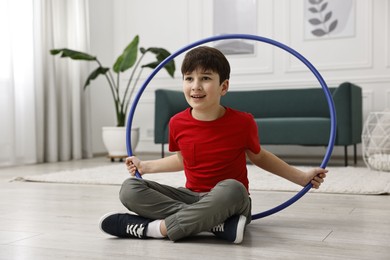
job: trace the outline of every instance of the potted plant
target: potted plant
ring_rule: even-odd
[[[103,141],[108,151],[108,156],[113,160],[116,158],[123,158],[127,156],[126,143],[126,130],[125,126],[129,107],[132,96],[142,73],[144,67],[153,69],[159,65],[162,61],[171,54],[166,49],[154,47],[146,49],[142,47],[138,49],[139,41],[139,37],[137,34],[120,56],[116,60],[112,67],[103,67],[97,57],[83,52],[72,50],[66,48],[49,50],[52,55],[61,54],[61,58],[69,58],[75,60],[95,61],[98,65],[96,69],[92,71],[86,80],[84,86],[84,90],[90,85],[91,81],[102,75],[106,78],[109,87],[111,91],[115,109],[117,123],[116,127],[103,127]],[[173,79],[175,70],[175,64],[173,60],[163,66]],[[134,150],[138,142],[139,134],[139,129],[132,129],[132,149]],[[142,65],[140,64],[147,53],[155,54],[156,61]],[[126,85],[122,87],[120,78],[121,74],[130,69],[132,69]],[[138,58],[138,50],[142,55]],[[112,73],[116,74],[115,78]]]

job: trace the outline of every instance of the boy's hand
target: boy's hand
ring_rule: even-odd
[[[327,174],[328,170],[320,168],[315,168],[308,171],[307,174],[306,179],[307,177],[306,184],[310,182],[313,186],[313,188],[318,189],[323,182],[324,182],[324,178],[326,177],[326,172]]]
[[[125,161],[126,166],[129,172],[132,176],[135,176],[136,171],[138,170],[138,171],[142,176],[142,173],[141,160],[134,156],[130,156],[132,157],[127,157]]]

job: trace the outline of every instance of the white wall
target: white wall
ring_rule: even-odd
[[[257,0],[257,34],[280,41],[295,49],[307,58],[320,72],[329,86],[335,86],[345,81],[352,82],[363,87],[363,100],[364,118],[372,111],[380,111],[390,106],[390,2],[386,0],[356,0],[355,11],[355,28],[351,36],[338,38],[304,39],[304,0],[287,1]],[[122,0],[111,1],[107,0],[95,0],[90,2],[91,42],[92,52],[100,57],[105,64],[111,65],[124,48],[136,34],[140,34],[140,47],[164,47],[172,52],[192,42],[212,35],[213,5],[211,0],[134,0],[130,1]],[[319,86],[315,78],[298,60],[282,51],[258,42],[256,46],[256,55],[229,56],[232,67],[231,89],[295,88]],[[182,57],[176,59],[177,70],[175,79],[171,79],[163,70],[156,76],[145,91],[137,108],[134,124],[141,127],[141,136],[137,151],[160,151],[160,145],[153,144],[154,106],[154,89],[161,88],[181,89],[180,65]],[[111,98],[107,98],[110,94],[103,79],[92,84],[92,104],[94,153],[101,153],[105,151],[101,139],[101,126],[115,124],[115,117]],[[323,147],[310,148],[288,147],[272,147],[273,151],[279,154],[303,155],[308,153],[322,155],[324,151]],[[343,154],[343,148],[336,148],[334,152],[337,156]],[[144,74],[144,79],[148,75],[149,71]]]

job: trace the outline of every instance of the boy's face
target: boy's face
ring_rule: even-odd
[[[229,83],[228,79],[220,84],[220,79],[219,74],[212,71],[205,71],[201,69],[196,70],[191,72],[183,75],[183,91],[186,99],[189,105],[195,110],[205,112],[212,112],[213,109],[220,109],[220,100],[221,96],[225,95],[228,89]]]

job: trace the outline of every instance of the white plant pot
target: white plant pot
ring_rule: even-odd
[[[126,127],[102,127],[102,134],[103,142],[108,152],[109,157],[127,157],[126,136]],[[133,128],[131,131],[131,140],[132,150],[134,154],[136,148],[139,141],[139,128]]]

